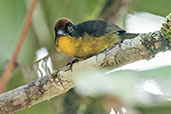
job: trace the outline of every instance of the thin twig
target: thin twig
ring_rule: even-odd
[[[123,17],[126,15],[130,8],[133,4],[136,1],[134,0],[106,0],[105,4],[100,13],[98,17],[98,19],[101,19],[115,23],[121,24],[119,23],[123,22]]]
[[[15,64],[16,61],[21,49],[23,45],[24,41],[25,40],[31,24],[31,20],[32,18],[33,12],[39,0],[32,0],[31,6],[30,7],[27,13],[24,24],[21,34],[18,41],[15,49],[11,59],[10,60],[5,70],[2,75],[0,82],[0,93],[2,93],[4,89],[5,88],[8,81],[10,77],[13,70],[14,70]]]

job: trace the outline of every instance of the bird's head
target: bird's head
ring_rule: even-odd
[[[65,36],[68,35],[72,36],[75,32],[75,26],[73,25],[71,20],[67,18],[66,18],[62,17],[64,18],[59,18],[56,22],[54,29],[55,33],[55,42],[56,44],[56,40],[61,36]]]

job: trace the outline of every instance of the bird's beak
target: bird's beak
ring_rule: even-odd
[[[55,44],[57,39],[61,36],[65,36],[66,35],[63,30],[57,30],[59,31],[55,31],[55,37],[54,44]]]
[[[63,30],[58,30],[57,33],[59,36],[63,36],[66,35]]]

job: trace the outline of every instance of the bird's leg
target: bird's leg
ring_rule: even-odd
[[[114,45],[119,45],[119,47],[121,47],[121,43],[123,43],[123,40],[120,40],[120,41],[116,43],[114,41]]]
[[[68,64],[65,66],[69,66],[69,68],[72,72],[72,65],[80,60],[76,59],[75,59],[71,62],[67,63]]]

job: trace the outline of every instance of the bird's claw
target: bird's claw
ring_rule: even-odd
[[[73,64],[79,61],[78,59],[75,59],[71,62],[66,64],[68,65],[65,66],[69,66],[69,70],[73,71],[72,70],[72,68]]]

